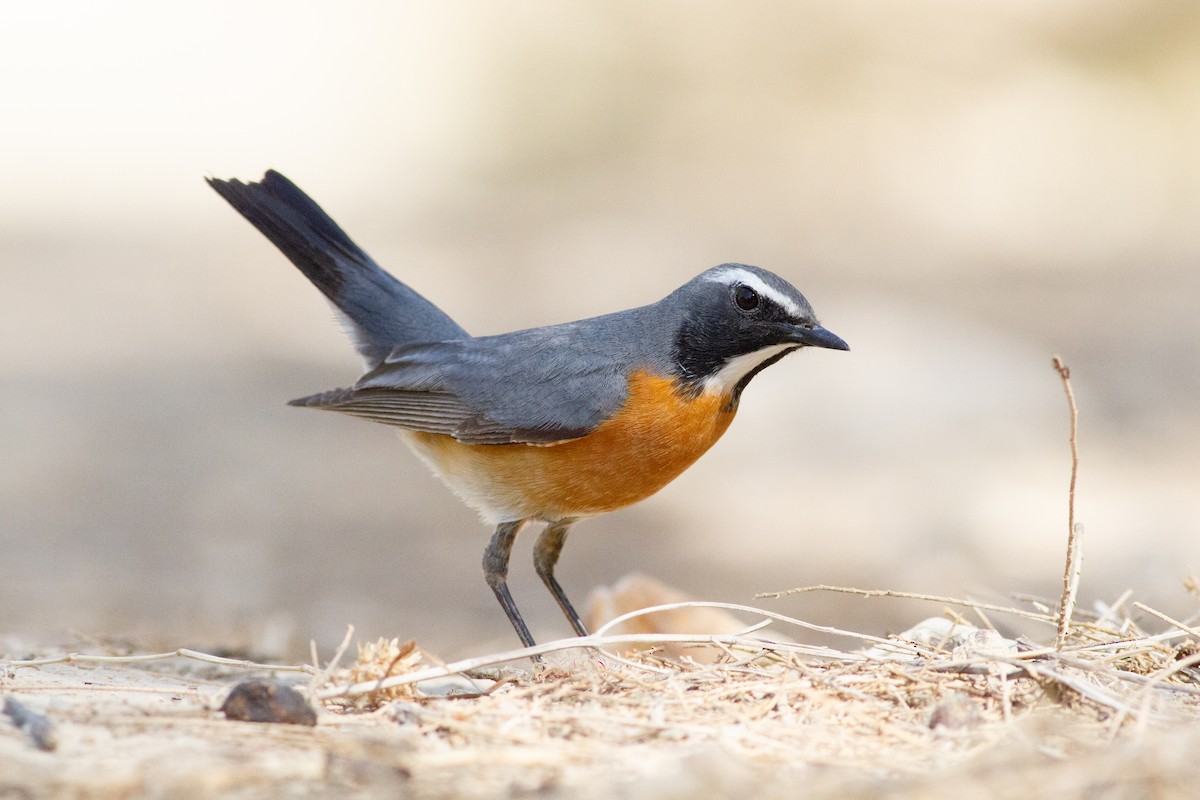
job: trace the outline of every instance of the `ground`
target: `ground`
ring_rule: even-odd
[[[353,665],[268,666],[183,651],[140,662],[118,652],[137,648],[90,644],[91,655],[65,656],[79,642],[35,643],[0,639],[0,689],[9,705],[0,727],[0,797],[406,796],[423,797],[847,797],[1192,797],[1200,777],[1200,675],[1193,631],[1181,622],[1146,631],[1119,609],[1075,624],[1061,651],[943,617],[925,621],[899,637],[847,651],[741,637],[718,637],[672,659],[631,651],[647,645],[609,637],[604,651],[567,641],[545,645],[540,665],[506,652],[442,666],[410,643],[380,641],[361,645]],[[315,726],[232,721],[220,709],[231,687],[252,678],[294,684],[319,711]],[[1026,618],[1051,624],[1049,615],[1012,609]]]

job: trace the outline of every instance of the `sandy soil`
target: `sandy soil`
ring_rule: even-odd
[[[303,671],[215,664],[190,654],[144,663],[124,663],[112,652],[102,662],[23,664],[20,656],[52,654],[64,648],[7,638],[0,662],[0,695],[21,705],[0,722],[0,797],[70,796],[84,798],[254,796],[573,797],[936,797],[1061,798],[1190,797],[1200,772],[1193,753],[1200,742],[1200,654],[1180,629],[1149,634],[1126,621],[1080,623],[1061,654],[940,617],[866,651],[814,650],[806,645],[730,639],[707,664],[580,649],[569,643],[547,644],[545,660],[535,668],[504,653],[445,669],[423,652],[380,642],[347,668]],[[296,686],[319,709],[315,727],[227,720],[220,708],[232,686],[249,678],[273,678]]]

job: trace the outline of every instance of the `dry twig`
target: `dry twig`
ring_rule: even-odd
[[[1070,416],[1071,471],[1068,498],[1068,533],[1066,559],[1063,581],[1063,592],[1061,597],[1056,640],[1056,648],[1061,651],[1065,644],[1071,623],[1071,618],[1076,600],[1081,570],[1082,553],[1081,542],[1082,528],[1075,521],[1075,499],[1079,460],[1077,443],[1078,423],[1078,414],[1070,379],[1070,371],[1060,357],[1055,356],[1051,362],[1061,379],[1068,404]]]
[[[1185,624],[1163,613],[1153,609],[1138,601],[1134,601],[1134,607],[1159,619],[1178,629],[1199,639],[1200,639],[1200,629]]]
[[[1053,622],[1054,618],[1049,615],[1016,608],[946,596],[890,590],[871,590],[821,584],[794,588],[786,590],[756,594],[756,599],[768,598],[777,599],[788,595],[821,591],[828,592],[852,594],[867,598],[882,597],[921,600],[1009,614],[1023,618],[1043,622]]]
[[[62,656],[23,660],[1,661],[7,667],[37,667],[55,664],[90,663],[103,664],[126,664],[157,661],[180,658],[242,669],[285,672],[302,672],[315,675],[318,671],[314,666],[306,664],[291,665],[266,664],[240,659],[234,659],[205,653],[185,648],[181,648],[174,651],[152,654],[118,656],[69,653]]]

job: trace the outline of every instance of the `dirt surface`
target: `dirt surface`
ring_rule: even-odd
[[[998,633],[938,618],[868,650],[815,652],[810,646],[739,639],[718,646],[716,663],[673,661],[551,644],[542,664],[483,657],[466,676],[451,674],[410,646],[382,642],[362,649],[353,667],[320,672],[297,665],[280,670],[210,663],[188,654],[145,663],[61,661],[29,665],[13,653],[51,655],[62,647],[35,647],[8,640],[0,680],[7,711],[0,725],[0,797],[68,796],[77,798],[319,796],[628,798],[699,797],[938,797],[1057,798],[1192,797],[1200,769],[1193,755],[1200,742],[1200,655],[1180,629],[1154,635],[1124,625],[1121,639],[1102,621],[1083,624],[1062,654],[1002,638]],[[316,726],[231,721],[219,709],[233,687],[251,677],[293,683],[318,711]]]
[[[0,114],[6,136],[0,206],[0,631],[132,636],[147,647],[257,648],[303,659],[310,639],[330,649],[350,622],[365,636],[411,637],[449,657],[505,646],[511,635],[478,566],[490,533],[384,426],[285,406],[289,399],[353,383],[361,366],[318,291],[203,183],[205,175],[253,179],[276,167],[308,191],[369,254],[477,335],[561,322],[655,301],[704,269],[728,259],[762,265],[794,283],[853,351],[797,353],[755,378],[729,431],[703,459],[653,499],[577,525],[558,568],[574,600],[636,568],[705,598],[747,602],[756,593],[808,583],[842,583],[990,597],[1012,590],[1056,597],[1065,527],[1066,417],[1050,356],[1060,353],[1073,370],[1082,418],[1079,514],[1089,533],[1084,602],[1130,589],[1170,614],[1190,613],[1179,582],[1200,559],[1200,269],[1200,4],[1153,0],[1114,3],[902,4],[798,2],[647,9],[636,0],[583,5],[530,0],[519,14],[500,3],[402,4],[378,1],[319,9],[266,0],[256,5],[175,6],[22,4],[0,58],[18,76]],[[880,634],[904,629],[911,611],[828,596],[781,610]],[[537,640],[568,633],[530,565],[530,536],[518,539],[509,580]]]

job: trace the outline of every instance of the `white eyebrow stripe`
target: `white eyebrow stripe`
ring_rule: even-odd
[[[795,301],[767,284],[757,275],[745,269],[737,267],[729,267],[713,273],[708,279],[712,281],[731,284],[735,282],[746,285],[783,308],[794,317],[803,317],[802,311]]]

